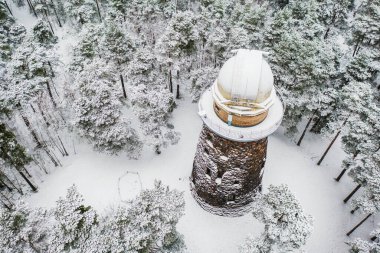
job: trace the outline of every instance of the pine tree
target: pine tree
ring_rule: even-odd
[[[17,170],[17,171],[23,179],[33,191],[37,191],[37,187],[26,177],[25,173],[25,167],[31,162],[31,157],[27,153],[24,147],[19,144],[14,133],[9,130],[5,125],[6,124],[1,123],[0,126],[0,157],[5,163]]]
[[[75,124],[78,128],[81,135],[89,139],[97,150],[104,151],[114,154],[124,150],[128,151],[128,156],[135,157],[139,155],[141,144],[136,133],[121,116],[121,110],[120,93],[117,84],[118,80],[117,75],[114,71],[115,67],[111,64],[107,64],[103,61],[99,59],[94,59],[91,64],[87,65],[83,71],[77,77],[75,82],[79,92],[74,104],[75,110]]]
[[[95,58],[99,57],[100,53],[99,52],[99,48],[98,43],[101,39],[102,31],[101,33],[102,26],[98,25],[94,25],[85,25],[80,32],[79,37],[81,38],[77,45],[74,49],[72,61],[70,65],[70,70],[76,72],[81,72],[85,66]]]
[[[50,214],[45,210],[37,208],[38,209],[30,209],[24,202],[20,202],[10,210],[0,209],[0,240],[1,252],[7,252],[11,253],[22,252],[48,252],[49,234],[48,221]]]
[[[127,220],[128,224],[126,233],[130,238],[130,250],[140,252],[150,252],[154,251],[161,252],[183,252],[184,248],[185,248],[182,236],[176,230],[176,225],[184,213],[184,204],[183,193],[176,190],[169,190],[169,188],[162,185],[161,182],[155,182],[155,187],[151,190],[145,190],[133,201],[131,206],[128,210]]]
[[[91,0],[66,0],[64,4],[65,11],[67,12],[68,17],[72,19],[75,23],[82,25],[86,23],[90,23],[96,20],[97,15],[96,2]]]
[[[303,209],[298,201],[290,191],[286,185],[274,186],[271,185],[268,189],[268,193],[265,194],[257,193],[254,199],[254,203],[252,213],[255,218],[264,223],[265,227],[263,234],[258,238],[252,238],[246,241],[242,247],[240,252],[288,252],[296,249],[300,249],[306,242],[307,238],[311,235],[312,229],[312,217],[304,213]]]
[[[104,57],[107,61],[111,61],[115,62],[119,66],[126,63],[127,61],[131,60],[133,51],[134,51],[135,47],[134,43],[129,35],[125,33],[122,29],[115,24],[111,22],[105,24],[104,32],[99,47],[100,47],[99,51],[102,52],[102,57]]]
[[[156,47],[161,56],[160,60],[163,65],[168,69],[169,80],[169,90],[173,93],[173,86],[171,82],[173,76],[174,68],[179,71],[181,65],[184,65],[184,60],[195,52],[196,48],[196,42],[198,38],[198,32],[196,24],[196,17],[190,10],[185,12],[177,12],[170,21],[164,32],[157,43]],[[177,82],[177,94],[176,98],[179,98],[179,85]]]
[[[380,250],[380,245],[377,243],[370,242],[362,240],[363,239],[356,238],[355,240],[348,242],[348,244],[350,247],[350,253],[364,253],[379,252]]]
[[[331,0],[327,0],[327,1],[322,2],[321,7],[322,8],[321,13],[321,19],[324,24],[326,28],[326,30],[324,34],[324,39],[327,39],[332,29],[337,29],[341,28],[347,24],[347,19],[354,6],[354,4],[352,0],[341,0],[335,1]]]
[[[352,43],[354,46],[353,55],[357,54],[362,46],[378,48],[380,41],[380,13],[379,9],[380,7],[380,3],[377,1],[366,0],[360,7],[355,17],[352,27]]]
[[[191,84],[190,91],[192,99],[193,102],[197,102],[200,98],[200,97],[207,88],[211,86],[216,79],[219,72],[217,68],[209,67],[201,67],[203,68],[195,69],[190,74],[191,78],[190,80]]]
[[[54,74],[50,66],[55,65],[56,57],[53,52],[49,51],[30,40],[26,40],[15,51],[11,61],[8,66],[8,75],[9,79],[8,94],[9,100],[13,101],[13,105],[29,105],[30,102],[35,100],[41,96],[45,96],[49,98],[53,105],[55,106],[56,102],[53,96],[51,78]]]
[[[53,211],[55,222],[51,232],[52,239],[49,246],[49,252],[74,252],[72,251],[85,252],[89,245],[87,245],[98,223],[98,215],[91,206],[85,206],[83,196],[79,194],[75,185],[73,185],[68,190],[65,198],[60,198],[57,203]]]
[[[149,144],[154,146],[156,153],[161,153],[161,146],[167,147],[168,143],[175,144],[179,138],[177,133],[171,130],[166,128],[169,119],[175,105],[173,94],[170,93],[165,86],[165,78],[162,73],[158,71],[157,67],[158,63],[156,58],[147,47],[147,49],[143,48],[136,53],[135,57],[129,64],[127,69],[128,85],[128,89],[132,105],[134,110],[137,114],[139,120],[144,134],[150,138],[147,140]]]
[[[46,22],[40,19],[37,24],[33,27],[33,39],[43,45],[47,47],[50,47],[57,42],[58,38],[53,34],[48,25]]]
[[[8,10],[4,2],[0,2],[0,61],[6,61],[10,60],[12,54],[16,46],[20,44],[25,35],[26,31],[24,27],[20,25],[16,24],[14,19]]]

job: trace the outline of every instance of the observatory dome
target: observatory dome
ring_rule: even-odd
[[[264,58],[262,51],[239,49],[237,54],[225,62],[219,73],[217,80],[217,84],[220,92],[224,98],[231,100],[248,100],[252,102],[261,103],[265,101],[270,95],[273,88],[273,83],[274,81],[272,72],[269,65]]]
[[[264,58],[267,53],[256,50],[238,49],[235,56],[226,61],[220,71],[217,79],[212,87],[214,100],[214,108],[216,113],[223,121],[236,126],[253,126],[263,121],[267,115],[269,107],[273,105],[274,98],[277,96],[273,85],[274,81],[273,75],[270,66]]]

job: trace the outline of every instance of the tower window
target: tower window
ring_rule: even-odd
[[[206,170],[206,175],[209,177],[211,177],[211,171],[208,167]]]
[[[234,182],[234,185],[238,185],[239,183],[238,179],[237,181],[236,179]]]
[[[231,202],[236,200],[236,195],[234,194],[230,194],[229,196],[228,194],[227,201],[231,201]]]

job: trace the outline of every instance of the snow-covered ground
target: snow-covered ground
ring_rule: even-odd
[[[143,188],[151,188],[155,179],[161,180],[172,188],[184,191],[186,204],[185,214],[177,227],[184,236],[189,252],[194,253],[231,253],[238,252],[238,247],[250,233],[256,235],[260,233],[263,227],[249,214],[242,217],[234,218],[219,217],[208,213],[199,207],[190,194],[188,179],[190,175],[198,137],[203,123],[197,113],[198,107],[186,97],[178,102],[178,107],[173,114],[173,123],[182,136],[179,143],[164,150],[161,155],[156,155],[148,149],[139,160],[130,160],[123,156],[111,156],[93,151],[91,146],[77,139],[75,145],[75,150],[71,147],[69,157],[62,159],[63,166],[44,178],[44,182],[40,183],[38,192],[28,197],[27,201],[33,206],[51,207],[60,196],[64,196],[68,187],[75,183],[86,201],[100,212],[110,206],[132,198]],[[263,182],[265,188],[270,184],[288,184],[306,211],[314,217],[314,231],[306,246],[307,253],[348,252],[345,243],[349,238],[344,234],[362,218],[361,214],[350,215],[350,204],[343,204],[343,198],[355,187],[346,175],[339,184],[332,179],[340,172],[340,166],[344,153],[336,142],[321,166],[315,164],[328,144],[328,139],[308,133],[302,143],[302,147],[298,147],[282,133],[281,128],[269,138],[268,155]],[[63,62],[68,63],[67,53],[71,44],[75,44],[75,38],[58,29],[60,38],[59,51]],[[28,28],[35,24],[35,19],[24,9],[13,8],[15,16]],[[364,225],[350,236],[368,238],[370,232],[377,222],[372,216]]]
[[[70,156],[64,160],[64,166],[58,169],[46,178],[40,186],[39,192],[30,196],[28,202],[34,206],[52,207],[59,196],[64,196],[67,188],[75,183],[79,190],[84,196],[87,202],[99,211],[106,209],[110,205],[117,205],[121,201],[129,199],[138,193],[141,187],[146,188],[152,187],[155,179],[161,180],[172,188],[184,191],[186,204],[185,215],[181,220],[178,227],[179,231],[184,234],[189,253],[229,253],[238,252],[238,246],[248,234],[259,234],[262,229],[262,225],[256,222],[250,214],[237,218],[228,218],[212,215],[201,209],[191,196],[189,189],[189,180],[198,137],[202,126],[201,121],[197,114],[197,105],[185,98],[179,101],[179,105],[173,116],[173,122],[177,129],[182,135],[180,142],[176,145],[168,148],[159,156],[148,150],[139,160],[130,160],[123,156],[110,156],[92,151],[92,147],[84,143],[76,144],[76,155],[72,150]],[[265,170],[264,185],[286,183],[300,201],[306,211],[314,217],[314,232],[306,247],[307,252],[347,252],[344,242],[350,239],[344,234],[361,219],[361,215],[351,215],[349,204],[344,205],[342,200],[345,196],[354,186],[346,175],[339,184],[332,179],[340,170],[340,164],[344,154],[337,143],[333,147],[321,166],[316,166],[316,162],[329,140],[321,141],[321,136],[316,136],[308,133],[301,147],[297,147],[294,143],[284,136],[280,129],[269,138],[268,157]],[[368,239],[369,226],[377,225],[373,218],[351,236],[361,236]]]

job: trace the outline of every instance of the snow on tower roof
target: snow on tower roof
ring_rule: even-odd
[[[237,50],[237,54],[225,62],[219,73],[217,84],[220,92],[225,99],[232,100],[249,100],[250,102],[261,103],[268,99],[273,89],[273,75],[269,65],[263,57],[268,54],[262,51],[243,49]]]

